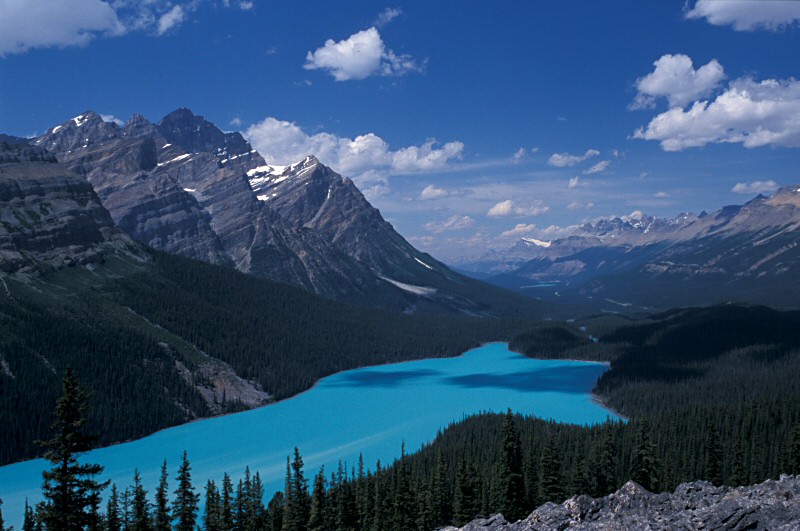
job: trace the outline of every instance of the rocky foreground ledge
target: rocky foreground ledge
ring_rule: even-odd
[[[616,492],[605,497],[596,499],[586,495],[572,497],[560,505],[550,502],[538,508],[526,518],[514,523],[508,523],[501,514],[487,519],[478,519],[459,529],[466,531],[587,530],[667,530],[693,530],[698,529],[721,530],[800,530],[800,476],[783,476],[777,480],[770,480],[756,485],[736,488],[718,487],[704,481],[680,484],[674,493],[653,494],[631,480]],[[457,531],[455,527],[447,527],[444,531]]]

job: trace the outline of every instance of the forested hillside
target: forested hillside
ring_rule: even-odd
[[[33,440],[48,438],[52,410],[64,368],[71,365],[93,395],[88,416],[89,430],[99,435],[100,445],[142,436],[155,430],[195,418],[254,406],[291,395],[311,386],[318,378],[344,369],[403,360],[456,355],[484,341],[509,337],[516,324],[506,321],[460,317],[416,317],[344,305],[313,295],[303,290],[180,257],[155,252],[149,264],[104,264],[102,276],[84,269],[67,268],[42,275],[24,284],[7,278],[8,294],[0,293],[0,385],[0,422],[10,435],[0,447],[0,465],[39,454]]]

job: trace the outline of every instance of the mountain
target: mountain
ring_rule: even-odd
[[[353,303],[415,313],[461,313],[481,315],[537,313],[531,302],[458,274],[427,255],[416,250],[392,228],[352,183],[312,157],[286,167],[270,166],[239,133],[226,133],[187,109],[178,109],[155,124],[136,114],[123,126],[105,121],[93,111],[84,113],[57,126],[32,142],[52,153],[70,170],[88,179],[119,228],[134,239],[156,249],[238,269],[263,278],[299,286],[323,296]]]
[[[346,305],[296,287],[241,273],[232,268],[156,251],[122,233],[87,180],[74,173],[39,146],[0,144],[0,412],[4,436],[0,451],[0,464],[38,455],[34,441],[50,438],[50,417],[65,367],[71,366],[93,395],[88,427],[105,444],[146,435],[161,428],[198,418],[257,406],[307,390],[319,377],[359,366],[457,354],[485,341],[508,337],[517,324],[496,319],[477,319],[464,316],[417,316]],[[132,156],[135,160],[142,143],[132,142]]]
[[[618,309],[633,306],[658,307],[701,305],[733,300],[785,307],[797,307],[800,287],[790,278],[800,270],[800,186],[781,188],[770,197],[760,195],[743,205],[730,205],[710,214],[684,214],[669,220],[640,215],[623,219],[616,218],[578,227],[571,236],[536,245],[524,240],[494,261],[477,261],[472,264],[459,263],[460,267],[498,272],[487,282],[544,298],[589,301]],[[509,257],[520,257],[511,263]]]

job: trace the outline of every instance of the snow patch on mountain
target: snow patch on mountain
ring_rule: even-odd
[[[437,292],[436,288],[417,286],[400,282],[389,278],[388,277],[380,276],[380,278],[386,281],[407,292],[426,297],[431,297]]]

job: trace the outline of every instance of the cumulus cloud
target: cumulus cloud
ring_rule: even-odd
[[[526,150],[524,147],[520,147],[514,154],[513,157],[513,161],[514,163],[518,163],[522,161],[522,160],[526,155]]]
[[[664,151],[680,151],[687,148],[703,146],[710,143],[739,143],[749,148],[771,145],[794,147],[800,147],[800,82],[794,79],[782,80],[770,79],[758,82],[748,78],[743,78],[731,83],[729,87],[712,101],[697,101],[687,110],[676,107],[654,117],[647,126],[640,128],[634,132],[634,138],[659,141]]]
[[[574,155],[567,153],[554,153],[548,160],[549,165],[557,167],[568,167],[576,165],[588,159],[596,156],[600,154],[599,150],[589,149],[582,155]]]
[[[157,29],[157,34],[162,35],[171,29],[177,27],[185,21],[186,17],[186,13],[181,5],[175,5],[168,11],[159,17]]]
[[[654,194],[654,197],[659,198],[668,198],[669,196],[669,194],[663,191],[659,191]]]
[[[459,230],[471,227],[474,223],[474,221],[470,216],[464,215],[454,215],[447,219],[442,221],[433,221],[426,223],[424,227],[428,230],[436,233],[454,230]]]
[[[575,176],[569,179],[568,188],[573,189],[579,187],[581,183],[580,181],[580,177],[579,176]]]
[[[251,1],[241,1],[239,4],[239,9],[246,11],[251,9],[254,7],[254,3]]]
[[[306,57],[306,63],[302,66],[308,70],[315,70],[319,69],[327,71],[338,81],[355,80],[364,79],[372,75],[393,76],[400,76],[410,72],[419,71],[421,68],[411,56],[404,54],[396,54],[391,50],[386,49],[385,45],[376,26],[371,28],[358,32],[343,40],[337,42],[332,39],[328,39],[323,46],[313,52],[309,51]]]
[[[541,200],[536,200],[529,206],[525,207],[515,206],[512,200],[506,200],[496,204],[488,210],[486,215],[490,217],[521,216],[535,216],[543,214],[549,211],[549,207],[544,204]]]
[[[654,107],[656,98],[666,97],[671,107],[683,107],[688,103],[710,94],[725,77],[724,69],[715,59],[695,70],[691,58],[682,54],[665,54],[654,63],[656,70],[637,80],[636,85],[638,93],[634,101],[630,106],[631,109],[641,109]]]
[[[595,206],[593,202],[574,201],[567,205],[567,209],[572,211],[585,210],[589,210]]]
[[[112,7],[108,4],[99,0],[0,0],[0,55],[22,53],[32,48],[82,46],[88,43],[94,38],[101,35],[119,35],[125,33],[125,28]]]
[[[411,146],[392,151],[387,143],[377,135],[369,133],[351,138],[341,137],[325,132],[308,135],[294,123],[270,117],[249,127],[243,134],[268,162],[276,164],[290,164],[312,154],[339,173],[361,181],[381,181],[389,174],[443,169],[450,163],[461,158],[464,146],[461,142],[449,142],[436,149],[436,140],[429,140],[420,146]]]
[[[445,189],[437,187],[434,185],[429,185],[424,188],[420,194],[419,198],[422,200],[430,200],[445,197],[449,195]]]
[[[610,160],[604,160],[598,162],[588,169],[582,172],[587,175],[604,172],[609,166],[611,162]]]
[[[731,192],[745,194],[756,194],[772,192],[779,188],[779,184],[772,180],[766,181],[755,181],[747,183],[745,182],[737,183],[731,190]]]
[[[114,123],[119,126],[123,126],[124,124],[123,120],[120,119],[110,114],[101,114],[100,116],[103,121],[105,122]]]
[[[687,11],[685,15],[687,19],[694,19],[705,18],[711,25],[731,25],[736,31],[752,31],[758,29],[777,31],[796,24],[800,21],[800,2],[780,0],[760,0],[756,1],[738,0],[719,1],[715,0],[698,0],[693,9]]]
[[[500,237],[506,238],[511,237],[517,237],[527,235],[533,233],[537,229],[535,224],[518,224],[511,229],[505,231],[500,234]]]
[[[379,14],[375,22],[375,26],[380,27],[384,26],[399,16],[404,12],[399,8],[387,8]]]

